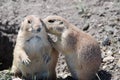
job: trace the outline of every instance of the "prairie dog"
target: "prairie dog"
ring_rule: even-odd
[[[63,18],[59,16],[49,16],[41,21],[43,25],[46,29],[47,32],[56,36],[58,40],[55,42],[51,40],[53,47],[57,50],[65,55],[65,59],[67,63],[69,69],[72,75],[75,80],[90,80],[94,77],[98,70],[101,63],[101,53],[100,48],[98,43],[93,37],[86,33],[80,30],[80,29],[73,25]]]
[[[17,40],[16,39],[16,44],[15,46],[13,55],[14,55],[13,63],[11,71],[11,73],[13,73],[17,76],[19,76],[20,73],[22,73],[22,76],[28,79],[33,78],[31,77],[36,77],[38,79],[48,78],[46,79],[51,80],[55,80],[56,78],[55,68],[56,66],[57,61],[58,53],[55,49],[51,47],[50,43],[48,41],[48,37],[44,27],[41,26],[40,20],[37,16],[33,15],[28,15],[30,16],[24,17],[26,18],[22,21],[20,29],[18,33]]]

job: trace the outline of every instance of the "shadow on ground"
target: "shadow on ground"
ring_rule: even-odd
[[[111,74],[109,72],[102,70],[101,69],[98,73],[99,78],[102,80],[111,80]],[[56,79],[59,80],[76,80],[74,79],[70,76],[68,76],[68,77],[64,79],[60,78]],[[99,80],[97,76],[92,80]]]
[[[99,76],[101,80],[111,80],[112,75],[108,72],[106,71],[102,70],[98,72],[98,76]],[[97,78],[93,80],[99,80]]]

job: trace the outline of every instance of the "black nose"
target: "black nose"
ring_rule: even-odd
[[[37,32],[40,32],[41,30],[41,28],[39,28],[38,27]]]

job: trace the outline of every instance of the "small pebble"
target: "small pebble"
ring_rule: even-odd
[[[102,27],[100,30],[97,31],[100,33],[101,33],[105,31]]]
[[[15,79],[11,79],[14,80],[23,80],[19,78],[13,78]]]
[[[111,34],[114,34],[114,31],[110,30],[109,33],[109,34],[113,35]]]
[[[88,30],[90,26],[88,25],[90,24],[86,24],[83,29],[83,31],[84,31]]]
[[[104,38],[104,40],[102,41],[102,45],[105,46],[107,45],[108,47],[111,43],[111,42],[109,38],[108,37]]]
[[[106,53],[102,51],[102,54],[101,55],[103,59],[106,55],[104,54]]]
[[[57,76],[61,76],[63,79],[67,78],[68,74],[69,75],[71,74],[69,73],[65,72],[67,73],[61,73]]]
[[[119,36],[118,41],[120,41],[120,37]]]
[[[117,63],[117,66],[120,67],[120,58]]]
[[[112,61],[114,60],[114,57],[110,56],[108,56],[104,58],[103,61],[103,62]]]
[[[110,56],[114,55],[113,54],[113,53],[110,49],[108,52],[107,50],[107,55]]]
[[[98,16],[103,17],[105,17],[105,15],[106,14],[102,13]]]
[[[104,65],[102,68],[103,70],[107,68],[107,65]]]

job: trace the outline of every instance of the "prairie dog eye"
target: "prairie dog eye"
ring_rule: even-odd
[[[29,25],[31,22],[29,19],[28,21]]]
[[[54,20],[48,20],[49,23],[54,23],[56,21]]]

